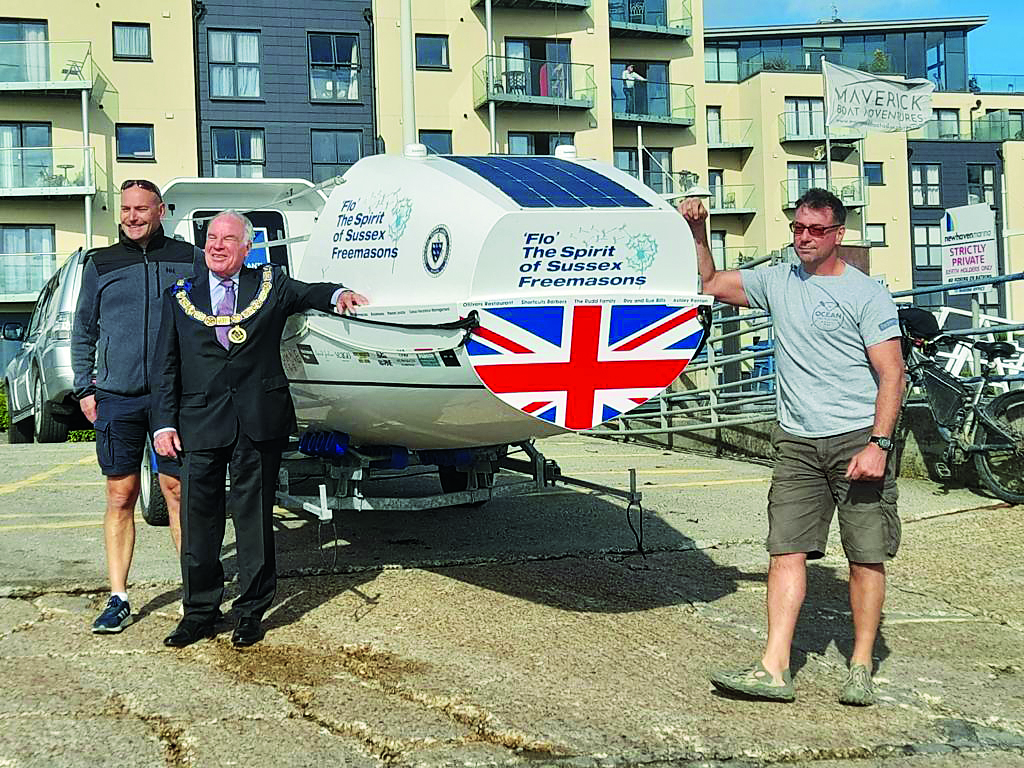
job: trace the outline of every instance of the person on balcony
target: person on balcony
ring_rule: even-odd
[[[637,106],[636,99],[636,82],[646,82],[646,78],[636,72],[634,64],[628,64],[622,72],[621,76],[623,83],[623,89],[625,96],[626,106],[625,110],[627,114],[632,114],[636,113]]]

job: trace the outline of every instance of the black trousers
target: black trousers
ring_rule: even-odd
[[[211,621],[224,597],[224,572],[220,557],[224,537],[226,512],[225,471],[230,466],[230,508],[235,528],[237,563],[240,593],[233,605],[237,617],[253,617],[260,619],[272,603],[276,589],[276,562],[272,515],[283,441],[254,442],[238,429],[234,442],[221,448],[186,451],[183,458],[181,499],[182,537],[181,562],[185,616]]]

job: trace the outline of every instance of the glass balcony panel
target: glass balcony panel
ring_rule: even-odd
[[[778,115],[780,141],[823,141],[826,136],[826,126],[824,112],[811,112],[796,110],[789,110]],[[864,131],[846,126],[834,125],[828,127],[828,134],[830,139],[844,141],[858,140],[864,138]]]
[[[821,73],[821,51],[807,51],[800,48],[792,49],[779,48],[769,51],[763,51],[740,62],[739,69],[740,81],[762,72],[800,72]],[[896,70],[894,58],[879,49],[866,53],[845,50],[845,51],[824,51],[826,60],[839,65],[873,74],[902,74]]]
[[[930,120],[914,130],[906,132],[908,140],[971,140],[970,126],[947,120]]]
[[[612,95],[613,117],[618,120],[673,124],[688,126],[695,123],[694,88],[690,85],[659,82],[651,80],[645,81],[632,81],[633,87],[629,88],[621,77],[612,77]]]
[[[753,147],[753,119],[727,119],[725,120],[708,120],[708,146],[712,149],[723,149]]]
[[[91,147],[0,147],[0,197],[29,196],[75,196],[95,193],[97,186],[97,169],[93,161],[93,151]]]
[[[712,256],[715,263],[716,269],[725,270],[737,269],[749,262],[757,259],[759,252],[757,246],[731,246],[729,247],[712,247]]]
[[[609,0],[609,19],[612,35],[620,37],[629,36],[652,37],[685,37],[691,35],[692,23],[691,0]]]
[[[530,59],[511,56],[484,56],[474,67],[474,101],[478,108],[489,101],[527,106],[555,106],[588,109],[593,107],[596,88],[594,81],[592,65],[559,61]]]
[[[968,81],[968,91],[976,93],[1024,93],[1024,75],[1002,74],[972,74]]]
[[[708,187],[711,193],[711,197],[707,201],[708,210],[710,214],[732,214],[753,212],[757,210],[757,203],[755,199],[755,193],[756,189],[754,185],[723,185],[713,184]]]
[[[868,185],[865,177],[834,177],[828,186],[819,178],[792,178],[781,182],[783,207],[787,209],[794,208],[798,199],[810,189],[816,187],[826,187],[848,207],[855,208],[865,206],[868,201]]]
[[[90,42],[12,41],[0,43],[0,91],[53,90],[78,90],[91,87],[94,76]]]

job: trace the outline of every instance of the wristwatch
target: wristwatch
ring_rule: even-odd
[[[879,446],[884,451],[890,451],[893,447],[893,442],[891,438],[884,436],[876,435],[872,435],[869,440],[869,443],[873,443]]]

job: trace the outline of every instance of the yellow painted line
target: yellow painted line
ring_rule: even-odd
[[[60,481],[62,482],[44,483],[41,482],[34,484],[40,487],[51,487],[55,488],[68,487],[99,486],[104,486],[106,485],[105,481]]]
[[[644,490],[654,488],[675,488],[698,487],[717,485],[749,484],[767,482],[771,480],[770,476],[761,478],[756,478],[732,480],[712,480],[701,482],[678,483],[662,484],[644,484],[640,490]]]
[[[545,458],[558,460],[573,459],[602,459],[641,458],[664,458],[663,454],[659,452],[654,452],[650,453],[614,454],[593,454],[591,453],[579,455],[560,455],[552,453],[544,453]]]
[[[729,472],[732,470],[720,469],[655,469],[653,470],[637,470],[637,475],[672,474],[689,474],[722,473]],[[577,475],[585,475],[628,474],[628,468],[626,469],[606,470],[584,471],[571,470],[566,474]]]
[[[9,531],[26,530],[49,530],[92,527],[103,527],[103,520],[98,521],[74,522],[27,525],[0,525],[0,533],[4,533]]]
[[[28,486],[37,484],[48,478],[66,471],[71,468],[87,464],[95,463],[96,459],[93,455],[74,462],[59,464],[48,470],[31,476],[25,479],[8,484],[0,485],[0,494],[11,493]]]
[[[67,512],[63,513],[55,512],[40,512],[0,514],[0,520],[17,519],[64,518],[87,517],[91,517],[95,519],[102,518],[104,513],[102,508],[87,512]]]

